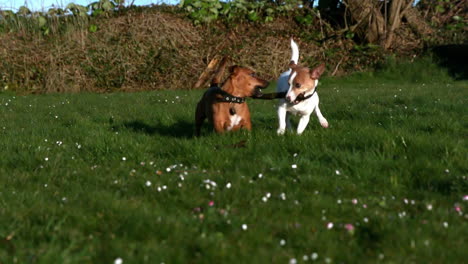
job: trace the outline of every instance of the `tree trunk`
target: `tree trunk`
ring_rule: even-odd
[[[415,8],[409,8],[404,14],[404,16],[411,28],[417,35],[421,36],[425,36],[429,35],[433,33],[433,29],[429,26],[423,18]]]
[[[405,17],[412,29],[419,35],[426,35],[432,33],[432,30],[413,7],[414,0],[388,0],[388,2],[383,2],[384,6],[383,10],[376,0],[342,0],[347,5],[352,17],[356,24],[360,34],[365,36],[365,39],[370,43],[377,43],[386,49],[390,48],[394,41],[395,31],[401,26],[402,18]]]
[[[375,43],[379,41],[384,35],[385,24],[385,20],[376,3],[376,1],[372,0],[347,0],[343,1],[347,6],[351,14],[352,19],[358,24],[358,32],[357,33],[365,37],[366,40],[370,43]]]
[[[401,22],[401,9],[405,0],[393,0],[390,5],[390,17],[387,23],[389,27],[386,27],[387,31],[385,35],[385,39],[382,39],[382,42],[385,49],[388,49],[390,46],[392,44],[395,30],[400,26]]]

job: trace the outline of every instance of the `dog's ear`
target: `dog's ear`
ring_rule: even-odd
[[[297,67],[297,64],[292,60],[291,59],[289,66],[289,68],[293,69],[293,68]]]
[[[323,63],[321,64],[312,70],[310,74],[312,79],[316,79],[315,80],[319,79],[321,75],[322,75],[325,70],[325,64]]]
[[[230,74],[234,74],[234,75],[238,73],[240,68],[238,65],[234,65],[234,66],[229,67],[229,72]]]

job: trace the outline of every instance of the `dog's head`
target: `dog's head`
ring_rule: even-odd
[[[243,97],[259,97],[263,95],[261,89],[267,87],[269,83],[267,81],[260,78],[255,74],[255,72],[247,68],[242,67],[238,66],[233,66],[229,68],[230,72],[230,77],[233,83],[233,84],[237,91],[238,96]]]
[[[301,67],[292,62],[290,63],[291,73],[288,81],[290,86],[288,91],[286,95],[286,101],[293,104],[296,104],[300,102],[298,99],[303,96],[307,93],[312,93],[316,88],[317,83],[318,85],[318,80],[325,70],[325,64],[321,64],[315,68],[311,70],[305,67]]]

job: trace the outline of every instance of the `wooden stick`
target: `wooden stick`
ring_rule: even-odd
[[[211,82],[211,86],[218,86],[222,83],[222,79],[225,71],[226,66],[229,61],[229,57],[225,55],[219,64],[218,68]]]
[[[206,84],[207,82],[213,74],[218,64],[219,60],[219,56],[215,56],[209,63],[205,70],[203,71],[198,80],[193,86],[192,89],[198,89]]]
[[[343,56],[338,63],[335,68],[332,74],[331,75],[331,76],[335,76],[336,72],[337,72],[340,65],[345,57]]]

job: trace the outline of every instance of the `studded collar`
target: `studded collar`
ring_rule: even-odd
[[[238,97],[231,94],[221,89],[220,87],[216,86],[212,86],[211,89],[214,89],[214,92],[222,96],[217,98],[218,103],[219,102],[223,102],[236,103],[240,104],[245,102],[245,97]]]

